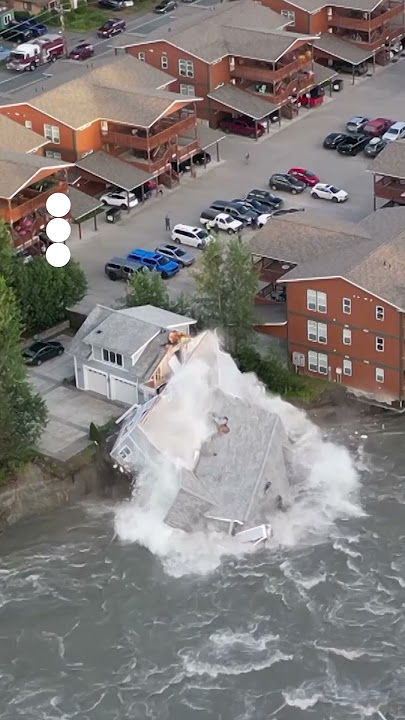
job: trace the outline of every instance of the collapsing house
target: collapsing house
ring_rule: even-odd
[[[143,496],[148,495],[149,477],[152,490],[162,484],[160,499],[165,498],[164,522],[170,526],[189,532],[197,530],[213,529],[242,537],[245,532],[246,540],[260,541],[269,536],[271,515],[280,508],[280,501],[288,498],[289,442],[279,415],[269,411],[263,402],[255,400],[258,391],[252,392],[252,380],[241,374],[230,356],[221,350],[215,333],[205,332],[187,343],[183,348],[181,357],[176,357],[172,365],[173,375],[161,394],[126,414],[117,440],[111,453],[115,461],[129,472],[142,473]],[[174,479],[168,492],[163,479],[169,474]]]

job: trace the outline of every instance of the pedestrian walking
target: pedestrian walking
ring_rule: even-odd
[[[250,160],[250,154],[248,151],[245,156],[245,160],[246,164],[248,164]]]
[[[169,214],[168,213],[165,217],[165,229],[166,231],[170,231],[171,229],[171,222]]]

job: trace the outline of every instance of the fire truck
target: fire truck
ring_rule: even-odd
[[[48,34],[29,42],[18,45],[11,51],[6,65],[7,69],[19,71],[32,71],[39,66],[53,62],[58,58],[66,55],[66,41],[64,37],[58,34]]]

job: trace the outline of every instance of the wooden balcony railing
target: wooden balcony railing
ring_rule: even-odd
[[[166,129],[146,137],[141,137],[132,133],[130,129],[126,132],[119,132],[109,129],[101,133],[103,141],[108,144],[118,145],[126,148],[138,150],[151,150],[160,146],[191,128],[196,126],[196,117],[193,115],[172,124]]]
[[[0,200],[0,218],[10,223],[14,223],[21,219],[42,208],[45,208],[47,198],[52,194],[56,192],[67,193],[67,184],[64,180],[54,183],[49,189],[43,192],[38,192],[28,189],[19,194],[16,198],[11,201],[11,208],[6,200]],[[27,197],[32,194],[31,198]]]
[[[248,92],[250,92],[256,96],[258,95],[269,102],[276,104],[283,103],[294,93],[298,95],[302,92],[312,87],[315,83],[315,77],[312,72],[310,75],[293,80],[289,83],[277,93],[273,94],[269,93],[259,93],[251,87],[243,88]]]
[[[374,193],[376,197],[383,199],[392,201],[401,204],[405,204],[405,181],[393,180],[389,181],[386,179],[382,179],[374,182]]]
[[[361,18],[344,15],[335,10],[332,13],[332,17],[329,21],[329,25],[332,27],[338,27],[367,32],[380,28],[390,20],[403,14],[404,9],[402,4],[399,4],[386,11],[368,19]]]
[[[271,83],[283,80],[291,75],[291,73],[307,66],[311,63],[311,58],[307,58],[303,59],[299,58],[294,61],[286,64],[276,70],[258,65],[248,65],[235,63],[237,64],[232,72],[231,70],[231,76],[235,78],[256,82]]]

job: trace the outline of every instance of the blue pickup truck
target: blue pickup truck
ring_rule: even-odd
[[[159,253],[138,248],[132,250],[127,256],[127,259],[138,263],[145,268],[159,272],[162,278],[166,279],[176,274],[180,269],[177,263],[165,257]]]
[[[19,44],[44,35],[47,33],[47,27],[43,24],[39,23],[33,18],[19,22],[14,21],[8,25],[6,29],[3,33],[3,38],[11,42]]]

